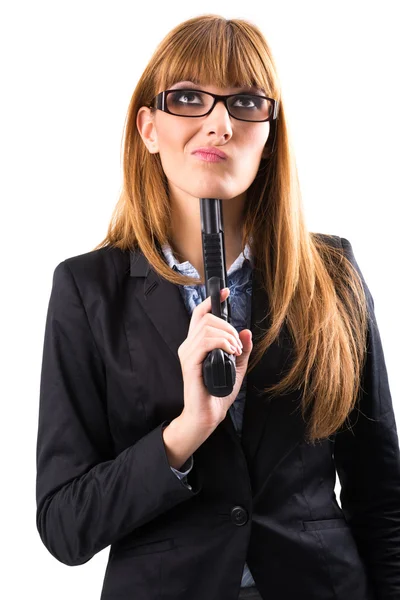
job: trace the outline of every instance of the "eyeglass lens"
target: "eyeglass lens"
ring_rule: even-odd
[[[188,116],[201,116],[206,114],[210,109],[214,101],[213,96],[198,91],[188,90],[178,90],[167,94],[167,108],[173,113],[177,115]],[[273,104],[269,100],[253,94],[238,94],[227,99],[230,113],[235,117],[246,120],[260,121],[268,118],[272,112]]]

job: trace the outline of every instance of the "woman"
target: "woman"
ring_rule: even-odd
[[[37,453],[37,526],[44,544],[61,563],[80,566],[111,544],[101,599],[231,600],[241,598],[329,600],[394,600],[400,593],[400,458],[396,425],[381,342],[375,318],[373,300],[347,240],[334,235],[310,233],[306,229],[294,159],[291,153],[280,86],[271,52],[260,30],[250,22],[205,14],[176,26],[159,45],[133,92],[126,123],[123,190],[105,240],[91,252],[62,261],[55,269],[44,340]],[[202,196],[222,199],[228,288],[221,291],[221,302],[230,296],[231,323],[212,315],[210,299],[205,297],[199,200]],[[214,347],[236,355],[236,382],[231,395],[221,398],[210,396],[202,381],[202,362]],[[336,470],[341,482],[341,508],[334,494]]]

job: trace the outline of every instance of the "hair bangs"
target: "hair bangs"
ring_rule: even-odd
[[[162,60],[158,65],[157,88],[157,93],[169,88],[174,84],[181,81],[190,81],[197,85],[213,85],[224,88],[235,87],[256,87],[264,90],[266,95],[276,98],[275,79],[273,67],[270,63],[267,51],[261,43],[256,44],[242,28],[233,27],[228,21],[215,23],[208,22],[205,27],[183,32],[185,34],[174,37],[173,43],[167,45]]]

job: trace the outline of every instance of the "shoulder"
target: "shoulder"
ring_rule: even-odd
[[[310,234],[313,241],[318,249],[325,250],[325,254],[342,257],[344,256],[352,265],[358,273],[362,276],[359,266],[356,260],[351,242],[347,239],[337,235],[311,232]],[[331,248],[335,249],[333,253],[329,252]],[[336,249],[340,252],[335,252]]]
[[[359,271],[359,267],[355,258],[352,246],[349,240],[340,236],[332,234],[310,232],[310,235],[317,248],[323,250],[327,251],[329,255],[343,256],[349,260],[355,268]],[[334,249],[332,253],[328,251]]]
[[[362,277],[362,274],[354,254],[354,251],[351,242],[347,239],[336,235],[319,233],[313,233],[309,234],[312,236],[314,242],[317,241],[317,246],[321,246],[321,242],[323,246],[328,246],[341,250],[340,254],[349,260],[349,261]]]
[[[130,252],[127,250],[124,251],[116,247],[108,246],[68,258],[63,261],[70,270],[76,275],[83,274],[88,275],[92,274],[97,275],[103,273],[105,268],[106,272],[113,269],[122,270],[125,268],[128,272],[130,262],[129,258]]]
[[[84,295],[88,289],[102,291],[111,287],[118,287],[124,278],[129,276],[130,262],[130,251],[108,246],[95,250],[91,251],[67,258],[56,266],[54,273],[54,278],[59,279],[72,278],[79,291]]]
[[[336,248],[343,249],[342,240],[344,239],[337,235],[323,233],[311,232],[310,235],[313,241],[317,243],[317,245],[321,244],[330,246]]]
[[[359,277],[362,283],[370,309],[374,310],[374,300],[359,264],[359,260],[356,258],[352,244],[348,239],[339,236],[319,233],[312,233],[311,235],[317,239],[321,240],[323,243],[340,250],[340,254],[349,262],[353,270],[354,275]],[[341,273],[340,269],[337,273]]]

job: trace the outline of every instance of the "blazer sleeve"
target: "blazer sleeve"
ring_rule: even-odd
[[[340,500],[345,517],[350,526],[374,589],[376,600],[394,600],[400,598],[400,456],[397,430],[383,349],[374,311],[374,301],[354,256],[351,244],[347,239],[342,238],[342,245],[348,258],[360,274],[366,294],[369,310],[367,341],[367,358],[362,377],[360,401],[349,416],[351,427],[336,433],[334,447],[334,458],[341,486]]]
[[[36,460],[36,524],[42,541],[51,554],[61,562],[71,566],[83,564],[104,548],[182,502],[195,496],[200,490],[195,471],[191,490],[171,471],[161,431],[170,423],[166,420],[115,457],[107,416],[106,403],[105,367],[94,340],[84,306],[70,269],[65,260],[55,268],[45,327],[40,389]]]

